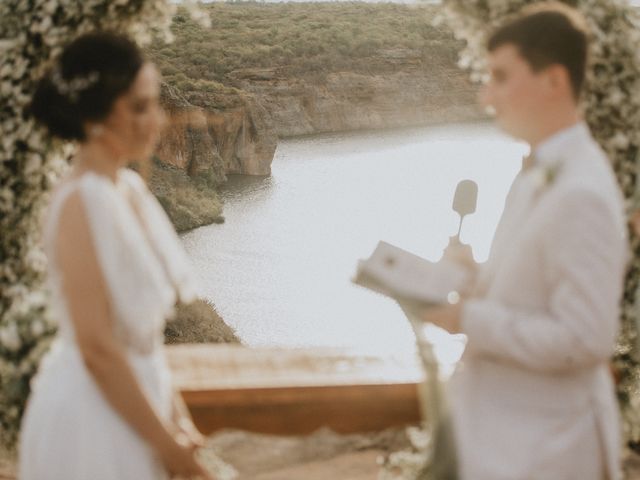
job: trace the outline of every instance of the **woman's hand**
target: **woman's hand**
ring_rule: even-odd
[[[184,435],[185,437],[191,445],[197,448],[203,448],[206,444],[206,440],[205,438],[193,423],[191,419],[187,417],[181,417],[177,422],[178,433]]]
[[[206,471],[206,470],[195,457],[198,446],[193,443],[186,434],[179,432],[173,438],[168,441],[158,449],[162,463],[171,476],[171,478],[204,480],[215,480],[214,476]]]
[[[202,435],[194,424],[188,409],[180,393],[176,391],[173,396],[172,413],[172,422],[175,424],[177,432],[186,435],[191,444],[197,447],[204,447],[206,442],[206,438]]]

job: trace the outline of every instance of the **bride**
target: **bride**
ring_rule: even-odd
[[[163,348],[163,327],[177,300],[190,300],[194,293],[192,277],[174,229],[139,175],[123,167],[128,161],[149,159],[165,119],[159,105],[159,76],[152,64],[145,62],[137,46],[124,37],[102,32],[81,36],[67,47],[56,64],[40,81],[31,106],[32,113],[55,137],[79,142],[73,168],[51,197],[44,233],[55,312],[60,324],[58,334],[35,379],[23,422],[20,443],[19,478],[23,480],[156,480],[177,477],[213,480],[194,456],[202,441],[179,397],[173,390]]]

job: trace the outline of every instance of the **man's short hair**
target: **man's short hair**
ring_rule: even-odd
[[[585,19],[577,10],[558,2],[544,2],[523,9],[518,16],[507,22],[492,33],[488,41],[488,50],[492,52],[503,45],[512,44],[518,49],[520,54],[531,67],[533,71],[537,72],[553,64],[560,64],[568,70],[574,98],[578,99],[584,84],[588,52],[589,33]]]

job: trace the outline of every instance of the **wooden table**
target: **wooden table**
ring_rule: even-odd
[[[369,355],[341,349],[294,349],[252,348],[227,344],[179,345],[166,347],[175,383],[181,392],[197,426],[206,434],[222,428],[235,428],[270,434],[302,434],[311,432],[322,426],[327,426],[341,433],[362,432],[415,423],[420,420],[417,386],[424,376],[417,360],[397,357]]]

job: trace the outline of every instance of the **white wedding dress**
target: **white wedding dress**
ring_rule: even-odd
[[[87,173],[64,184],[53,196],[44,231],[45,248],[49,259],[49,276],[53,305],[60,329],[32,384],[32,390],[23,421],[20,442],[19,479],[24,480],[156,480],[169,478],[152,450],[107,402],[84,363],[74,337],[74,331],[65,302],[53,247],[61,207],[71,192],[79,191],[88,218],[96,254],[108,291],[111,309],[114,314],[115,334],[126,348],[128,359],[141,386],[158,415],[167,419],[171,414],[173,390],[163,347],[164,320],[170,315],[177,299],[189,302],[195,295],[193,277],[178,238],[167,217],[140,177],[132,170],[120,169],[116,182],[95,173]]]

